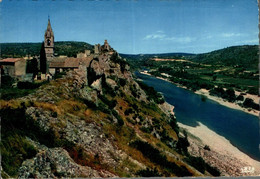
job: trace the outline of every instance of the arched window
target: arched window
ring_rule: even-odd
[[[49,47],[51,43],[50,39],[47,39],[47,44]]]

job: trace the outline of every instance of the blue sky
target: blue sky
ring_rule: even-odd
[[[202,53],[236,45],[249,45],[258,44],[258,13],[257,0],[97,0],[76,0],[72,1],[66,0],[46,1],[34,0],[3,0],[0,4],[1,21],[0,32],[0,38],[1,42],[39,42],[43,41],[44,32],[47,26],[48,15],[50,15],[51,23],[55,37],[55,41],[83,41],[92,44],[103,43],[106,38],[111,46],[120,53],[127,53],[131,54],[148,53],[182,52],[193,53]]]

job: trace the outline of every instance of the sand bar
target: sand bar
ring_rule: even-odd
[[[197,137],[202,141],[202,143],[209,146],[211,150],[213,150],[222,155],[230,157],[236,159],[242,163],[246,164],[245,165],[244,167],[254,167],[254,173],[251,173],[251,175],[256,176],[260,176],[260,162],[255,160],[251,158],[247,155],[242,152],[237,148],[230,143],[230,141],[211,130],[206,126],[199,122],[199,126],[195,127],[188,126],[178,122],[179,126],[185,129],[192,134]]]

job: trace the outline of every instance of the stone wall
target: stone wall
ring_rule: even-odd
[[[24,59],[22,59],[18,61],[15,63],[15,76],[21,76],[26,75],[26,60]]]

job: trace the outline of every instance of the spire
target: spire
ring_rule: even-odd
[[[45,36],[48,37],[54,36],[51,25],[50,21],[50,17],[48,14],[48,23],[47,28],[45,32]]]
[[[50,18],[48,14],[48,24],[47,29],[52,30],[50,22]]]

